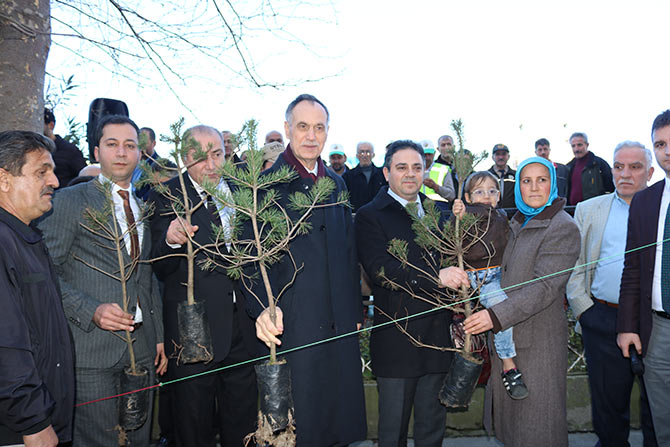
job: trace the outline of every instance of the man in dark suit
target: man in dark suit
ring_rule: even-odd
[[[278,344],[278,350],[300,347],[304,348],[285,354],[291,369],[291,384],[298,446],[339,446],[366,439],[365,409],[358,337],[344,335],[355,331],[361,320],[360,287],[360,272],[356,259],[351,211],[343,204],[321,207],[313,210],[308,220],[312,229],[292,240],[288,246],[292,257],[286,256],[269,270],[270,281],[274,290],[286,289],[279,302],[276,325],[272,323],[269,314],[255,299],[247,299],[250,314],[256,316],[257,336],[269,346],[270,342]],[[343,180],[325,165],[320,156],[327,139],[329,116],[326,106],[312,95],[301,95],[289,104],[286,113],[285,131],[290,143],[267,173],[289,168],[297,173],[293,181],[276,186],[281,206],[295,218],[295,213],[288,204],[291,193],[310,191],[318,178],[328,177],[337,187],[328,201],[332,203],[345,188]],[[267,303],[267,296],[257,280],[253,291]],[[341,338],[313,346],[308,344],[338,336]],[[296,275],[296,265],[301,269]],[[269,353],[264,347],[263,354]]]
[[[186,300],[187,261],[184,256],[167,257],[153,263],[154,270],[159,279],[164,281],[163,311],[169,358],[168,379],[176,379],[238,363],[250,359],[250,346],[256,342],[253,333],[253,321],[245,314],[241,294],[235,294],[236,282],[232,281],[221,267],[203,271],[198,264],[206,259],[203,252],[196,254],[194,277],[195,299],[204,302],[214,351],[214,360],[207,364],[178,364],[175,352],[180,339],[177,318],[177,304]],[[243,445],[243,437],[255,430],[257,403],[256,381],[253,366],[244,365],[172,384],[170,392],[171,412],[177,446],[216,446],[214,427],[217,427],[222,445]],[[218,170],[225,161],[222,134],[212,127],[200,125],[187,130],[182,140],[194,139],[208,155],[198,162],[195,158],[195,149],[190,149],[183,160],[188,169],[184,180],[191,206],[203,203],[193,214],[191,225],[175,215],[169,200],[155,191],[149,200],[156,204],[151,224],[154,258],[186,253],[187,232],[196,244],[205,245],[214,242],[212,220],[228,232],[232,209],[226,208],[218,209],[215,201],[209,200],[202,186],[207,180],[225,194],[230,192],[228,184],[221,180]],[[164,183],[172,195],[182,197],[179,177]]]
[[[65,313],[68,318],[75,345],[76,404],[118,394],[120,373],[130,362],[127,344],[117,336],[120,331],[131,330],[136,363],[149,369],[151,384],[154,379],[154,365],[158,374],[164,374],[167,363],[164,352],[160,298],[156,282],[147,263],[151,249],[151,238],[131,189],[130,179],[140,157],[137,125],[125,116],[109,115],[100,122],[96,131],[95,155],[100,163],[101,174],[92,181],[61,190],[55,196],[53,210],[40,224],[60,282]],[[73,446],[91,447],[116,445],[118,441],[118,399],[109,399],[76,407],[74,419]],[[135,265],[126,283],[130,304],[129,313],[122,311],[123,299],[121,283],[110,275],[118,274],[120,268],[116,250],[104,249],[110,245],[107,239],[91,231],[92,225],[86,218],[88,209],[102,211],[110,199],[114,203],[116,222],[110,219],[110,225],[117,225],[126,235],[122,242],[123,263],[128,267],[136,256],[140,262]],[[130,443],[139,446],[148,446],[150,441],[151,410],[146,421],[139,429],[126,432]],[[138,224],[133,233],[128,212]],[[111,189],[111,198],[102,190],[105,186]]]
[[[375,155],[374,148],[372,144],[368,142],[360,142],[357,146],[357,157],[359,164],[354,168],[341,175],[345,182],[350,195],[350,201],[352,205],[354,214],[362,206],[370,202],[376,195],[380,188],[387,183],[382,173],[382,169],[374,165],[372,161]]]
[[[624,267],[621,283],[617,321],[617,342],[625,358],[629,356],[630,345],[645,358],[644,382],[646,387],[658,445],[665,446],[670,444],[670,371],[670,263],[670,214],[667,209],[670,202],[670,125],[670,109],[655,118],[652,127],[653,148],[657,162],[666,175],[665,179],[638,193],[633,197],[630,207]]]
[[[377,376],[379,396],[379,447],[406,445],[410,414],[414,407],[414,440],[417,445],[441,447],[445,429],[446,408],[439,403],[438,394],[451,361],[451,353],[428,348],[418,347],[411,342],[410,336],[430,346],[447,347],[451,345],[448,328],[451,321],[451,312],[446,310],[429,313],[402,323],[407,333],[403,333],[394,325],[387,324],[392,319],[425,312],[434,306],[401,290],[395,290],[384,284],[378,273],[383,269],[385,276],[415,293],[429,299],[425,294],[440,287],[426,276],[411,268],[405,267],[387,251],[389,242],[396,238],[408,242],[408,261],[424,271],[438,271],[439,266],[429,265],[423,255],[423,251],[414,241],[416,236],[412,229],[412,218],[405,209],[408,203],[416,204],[420,216],[424,213],[424,207],[429,199],[419,192],[423,180],[424,166],[423,150],[417,143],[405,140],[393,142],[387,149],[383,171],[389,185],[382,188],[372,202],[362,207],[356,215],[355,224],[357,246],[361,263],[372,280],[376,309],[374,319],[375,326],[382,324],[388,325],[372,330],[370,346],[373,373]],[[442,269],[439,274],[445,285],[458,286],[459,275],[451,269]],[[460,280],[467,284],[467,276],[461,275]]]

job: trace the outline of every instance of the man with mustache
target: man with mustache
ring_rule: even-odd
[[[275,130],[271,130],[273,131],[268,132],[265,137],[265,144],[268,144],[273,142],[277,142],[282,144],[283,145],[284,144],[283,137],[281,133]]]
[[[255,430],[257,403],[256,378],[252,364],[247,364],[210,373],[224,367],[249,360],[255,346],[253,322],[244,311],[238,282],[231,279],[223,268],[204,269],[199,266],[209,258],[202,251],[195,256],[196,269],[192,272],[196,300],[203,302],[213,346],[213,361],[206,363],[185,364],[178,362],[180,333],[177,312],[178,304],[187,300],[188,264],[186,257],[169,257],[176,254],[184,254],[189,234],[195,244],[210,245],[217,239],[212,224],[221,227],[226,235],[230,234],[234,210],[217,202],[203,188],[208,183],[215,186],[222,195],[230,194],[232,186],[222,179],[220,169],[225,162],[225,140],[220,132],[210,126],[198,125],[187,129],[182,138],[186,145],[182,160],[187,169],[183,179],[188,198],[193,206],[201,205],[192,213],[190,225],[181,218],[176,216],[169,195],[181,197],[181,181],[177,176],[164,184],[170,193],[153,192],[149,200],[156,205],[151,221],[151,229],[153,257],[161,259],[153,263],[153,269],[159,280],[164,281],[163,302],[164,325],[169,357],[168,380],[174,380],[202,373],[199,377],[178,382],[168,388],[170,405],[165,410],[171,417],[177,447],[214,447],[217,432],[222,445],[240,446],[244,444],[244,437]],[[219,250],[226,251],[230,246],[222,246]],[[200,159],[198,151],[206,153]],[[220,258],[216,258],[219,263],[225,262]]]
[[[602,446],[628,445],[630,422],[629,412],[630,398],[634,377],[628,360],[622,356],[617,344],[616,324],[621,276],[624,265],[624,252],[626,248],[627,224],[631,200],[636,193],[646,188],[653,172],[651,151],[638,142],[624,141],[615,148],[612,173],[616,189],[614,193],[600,196],[578,203],[575,212],[575,220],[581,232],[581,253],[567,286],[567,296],[574,314],[580,322],[589,378],[593,426]],[[654,432],[644,385],[641,380],[641,417],[645,446],[655,445]]]
[[[74,394],[74,367],[72,353],[72,344],[55,276],[42,238],[32,222],[51,209],[54,190],[59,184],[54,171],[55,166],[51,155],[56,149],[54,143],[47,138],[32,132],[18,131],[0,132],[0,291],[0,390],[0,445],[54,446],[71,441]]]
[[[329,154],[329,159],[330,169],[336,173],[341,176],[350,170],[349,169],[346,164],[347,157],[343,147],[341,144],[332,144]]]
[[[301,347],[285,354],[291,369],[291,390],[295,413],[297,446],[343,446],[366,438],[365,407],[358,336],[343,336],[355,332],[361,321],[360,272],[356,260],[351,212],[346,204],[313,208],[307,221],[311,227],[288,243],[290,254],[269,269],[268,274],[273,290],[287,289],[278,302],[276,322],[272,322],[267,307],[267,298],[255,265],[248,268],[255,296],[247,294],[248,313],[256,318],[256,336],[269,347],[271,342],[278,345],[278,351]],[[302,93],[288,105],[285,115],[285,133],[290,143],[266,174],[289,168],[296,175],[291,181],[272,187],[278,193],[277,200],[293,219],[296,215],[290,205],[289,197],[296,192],[307,193],[321,179],[329,179],[337,186],[326,202],[333,204],[345,188],[344,181],[325,165],[321,156],[327,139],[330,115],[326,106],[314,96]],[[329,338],[338,338],[321,344],[309,345]],[[266,355],[268,351],[263,347],[261,354]]]
[[[121,371],[131,363],[127,345],[118,335],[131,330],[136,364],[149,370],[149,383],[154,383],[154,373],[161,375],[166,371],[167,359],[164,353],[162,311],[157,283],[148,262],[152,242],[147,223],[142,220],[142,210],[132,190],[131,177],[140,157],[137,125],[126,116],[110,115],[103,118],[97,127],[94,153],[100,164],[101,174],[95,179],[59,191],[54,198],[53,211],[40,224],[60,282],[63,306],[73,335],[75,348],[76,400],[78,404],[118,394]],[[117,445],[119,436],[118,399],[109,399],[76,407],[74,418],[73,447],[91,447]],[[130,302],[128,312],[124,312],[121,283],[110,275],[117,275],[120,268],[117,250],[102,248],[111,246],[108,240],[85,227],[94,228],[87,216],[88,210],[103,211],[111,199],[114,213],[108,217],[110,225],[116,225],[124,235],[121,242],[121,255],[127,267],[133,265],[125,285]],[[136,446],[148,446],[150,442],[151,408],[146,421],[139,429],[126,432],[128,443]],[[103,191],[109,187],[111,198]]]
[[[370,203],[361,208],[355,217],[355,231],[360,262],[372,280],[375,305],[374,326],[386,324],[372,331],[370,345],[372,370],[376,377],[379,394],[379,447],[406,445],[410,415],[414,408],[414,443],[424,446],[440,446],[444,437],[447,409],[439,403],[437,396],[451,361],[451,352],[419,347],[412,343],[410,336],[429,346],[446,347],[451,346],[448,328],[451,321],[451,311],[427,312],[435,307],[411,295],[406,290],[422,295],[438,287],[425,275],[405,266],[387,251],[391,239],[405,240],[408,248],[408,262],[425,271],[439,271],[442,285],[456,288],[463,282],[467,283],[467,275],[455,273],[453,267],[440,270],[438,265],[430,265],[424,252],[415,241],[416,236],[412,228],[412,218],[405,207],[411,204],[417,207],[419,215],[423,215],[427,197],[419,191],[423,183],[424,165],[424,150],[419,144],[404,139],[390,144],[387,149],[383,171],[388,182]],[[404,321],[405,333],[389,322],[393,319],[426,312],[425,315]],[[404,289],[394,290],[377,275],[381,270]]]
[[[615,189],[612,180],[612,173],[609,165],[606,161],[589,151],[589,144],[587,135],[582,132],[576,132],[571,135],[569,141],[575,157],[566,165],[569,170],[568,177],[568,201],[569,205],[575,205],[584,200],[611,192]]]
[[[494,163],[488,171],[495,175],[498,180],[500,192],[500,200],[498,206],[501,208],[516,208],[515,199],[515,177],[516,171],[512,169],[507,163],[510,157],[510,153],[508,147],[504,144],[496,144],[492,150],[492,158]]]
[[[552,163],[556,169],[556,176],[558,192],[558,196],[566,198],[567,194],[567,190],[568,168],[564,165],[553,161]],[[546,138],[540,138],[535,143],[535,154],[540,157],[544,158],[551,161],[549,157],[551,152],[550,143]]]
[[[374,148],[372,144],[368,142],[359,142],[357,146],[357,158],[359,161],[359,165],[341,175],[345,182],[350,195],[350,200],[354,214],[362,206],[368,203],[374,198],[381,187],[387,184],[382,172],[382,169],[374,165],[372,161],[375,155]]]

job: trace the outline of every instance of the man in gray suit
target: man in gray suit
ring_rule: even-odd
[[[129,314],[122,310],[122,292],[120,282],[109,275],[118,273],[119,265],[116,251],[104,249],[100,245],[109,245],[109,241],[84,227],[92,225],[85,218],[86,208],[101,210],[108,199],[103,191],[102,185],[111,186],[113,204],[118,225],[123,232],[134,224],[130,217],[139,223],[136,233],[129,230],[122,243],[124,261],[128,262],[132,256],[139,256],[140,261],[149,259],[151,240],[148,228],[141,220],[139,206],[131,190],[130,179],[140,157],[137,126],[128,118],[114,115],[103,118],[96,132],[95,154],[101,166],[101,174],[92,181],[59,191],[54,198],[53,213],[40,224],[59,277],[65,313],[69,321],[75,344],[76,400],[78,404],[117,394],[120,373],[129,363],[129,355],[126,343],[118,337],[126,330],[132,331],[134,352],[137,364],[147,367],[150,373],[150,384],[154,381],[154,369],[159,374],[164,374],[167,363],[163,345],[163,328],[159,292],[149,263],[135,263],[126,285],[130,301]],[[75,407],[73,446],[95,447],[117,445],[118,405],[116,398]],[[150,441],[151,414],[141,428],[126,433],[132,446],[148,446]]]
[[[645,189],[653,172],[651,151],[638,142],[624,141],[615,148],[612,172],[616,189],[613,194],[602,195],[579,203],[575,211],[575,219],[581,233],[581,253],[567,286],[567,296],[574,314],[581,324],[591,395],[593,428],[599,438],[599,446],[628,446],[630,396],[634,380],[629,361],[621,355],[616,339],[616,323],[620,282],[624,263],[629,205],[636,192]],[[641,415],[645,447],[656,445],[646,393],[641,381]]]

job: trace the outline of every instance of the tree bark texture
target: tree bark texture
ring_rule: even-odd
[[[44,87],[45,67],[51,41],[50,14],[50,0],[0,0],[0,131],[9,130],[28,130],[43,134]]]

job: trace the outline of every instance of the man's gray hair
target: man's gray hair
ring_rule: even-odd
[[[218,137],[221,141],[223,147],[223,138],[222,133],[215,128],[211,126],[205,125],[196,125],[186,130],[183,135],[182,140],[182,144],[189,144],[188,140],[196,138],[197,135],[207,134]],[[183,160],[188,155],[185,152],[182,156]]]
[[[356,148],[358,152],[359,147],[364,144],[370,145],[370,146],[374,152],[374,148],[373,144],[367,141],[362,141],[358,143],[356,147]]]
[[[288,106],[285,113],[285,120],[289,123],[291,123],[293,109],[302,101],[307,101],[313,103],[319,104],[323,108],[326,113],[326,124],[330,123],[329,122],[329,112],[325,104],[318,99],[314,96],[309,94],[301,94],[292,101]]]
[[[28,131],[5,131],[0,133],[0,167],[14,176],[21,176],[22,169],[26,162],[26,155],[30,152],[41,150],[45,150],[52,153],[56,150],[55,143],[50,139],[42,135]]]
[[[646,162],[646,168],[649,169],[652,165],[652,154],[651,150],[645,147],[642,143],[636,141],[626,140],[617,145],[614,150],[613,157],[613,161],[616,161],[616,155],[621,149],[626,148],[637,148],[641,149],[644,153]]]
[[[441,140],[448,138],[453,142],[454,141],[452,137],[449,135],[445,134],[445,135],[440,136],[437,141],[439,146]]]
[[[587,145],[589,143],[587,135],[583,132],[575,132],[570,136],[569,141],[570,142],[571,142],[573,138],[582,138]]]

